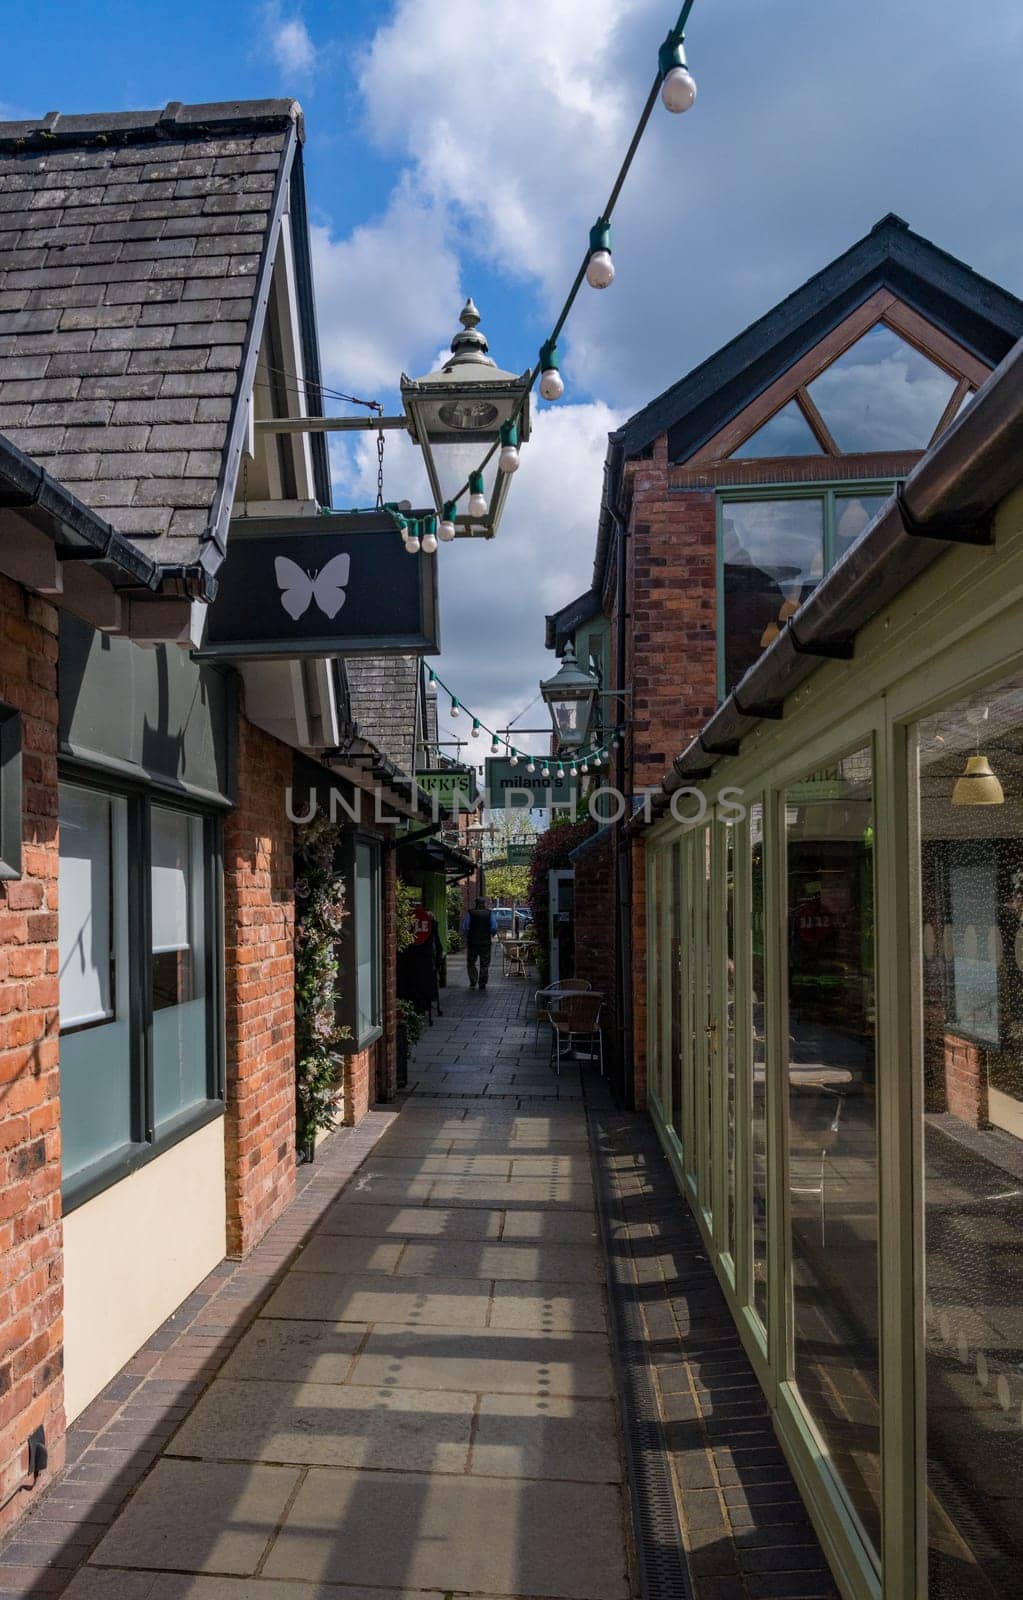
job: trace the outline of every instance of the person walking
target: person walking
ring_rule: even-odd
[[[470,987],[474,988],[478,986],[481,992],[486,990],[491,960],[491,941],[497,930],[497,920],[485,897],[478,897],[473,909],[466,913],[461,922],[461,931],[466,938],[467,952],[467,965]]]

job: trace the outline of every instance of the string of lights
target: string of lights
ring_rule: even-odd
[[[505,752],[510,765],[517,766],[521,761],[530,775],[537,773],[557,780],[577,777],[599,769],[609,763],[612,750],[616,749],[621,741],[622,729],[617,726],[604,744],[594,743],[587,751],[580,750],[566,760],[558,757],[541,757],[514,746],[503,734],[491,728],[472,712],[433,668],[428,668],[428,686],[441,691],[449,697],[448,717],[455,720],[464,715],[470,722],[469,738],[475,739],[485,735],[491,740],[489,755],[498,756]]]
[[[459,502],[468,493],[467,510],[471,516],[486,516],[487,506],[484,490],[484,471],[496,452],[500,449],[499,471],[510,474],[518,468],[518,420],[539,377],[541,397],[552,402],[562,398],[564,388],[557,343],[584,280],[595,289],[609,288],[615,275],[612,253],[611,217],[659,95],[666,110],[679,115],[694,105],[698,89],[687,64],[684,46],[685,29],[695,0],[685,0],[678,17],[659,50],[657,72],[631,140],[604,207],[590,231],[588,247],[552,331],[543,344],[513,418],[501,426],[499,439],[494,442],[462,487],[444,507],[444,515],[429,545],[423,537],[415,545],[410,538],[405,545],[411,554],[422,548],[427,554],[436,549],[436,536],[445,541],[455,538],[454,520]]]

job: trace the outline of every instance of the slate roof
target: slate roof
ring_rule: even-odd
[[[599,592],[591,588],[571,601],[554,613],[546,616],[545,648],[560,653],[565,643],[580,625],[601,612],[601,596]]]
[[[361,738],[369,741],[404,773],[413,774],[415,761],[420,675],[419,658],[415,656],[348,656],[345,663],[352,713]]]
[[[163,110],[0,123],[0,430],[87,505],[163,565],[220,565],[246,418],[238,400],[252,379],[283,205],[291,196],[299,277],[309,277],[300,149],[303,132],[301,108],[291,99],[184,106],[174,102]],[[304,282],[298,298],[305,302],[304,355],[315,398],[319,374],[310,282]],[[323,442],[318,480],[328,483]]]
[[[646,452],[657,437],[666,433],[669,462],[684,461],[878,289],[888,289],[992,367],[998,364],[1023,334],[1023,302],[908,227],[904,220],[891,212],[879,220],[869,233],[675,384],[638,411],[609,437],[605,496],[602,504],[592,587],[603,592],[612,523],[606,505],[617,501],[624,462]]]

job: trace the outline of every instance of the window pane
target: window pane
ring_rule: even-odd
[[[714,1043],[710,1029],[715,1024],[713,991],[712,930],[711,830],[709,826],[696,835],[694,845],[696,864],[703,881],[698,934],[700,942],[700,957],[703,967],[703,1003],[697,1037],[697,1055],[702,1064],[702,1090],[704,1129],[703,1150],[699,1153],[702,1167],[700,1189],[704,1208],[709,1214],[712,1210],[711,1173],[713,1162],[713,1091],[715,1056]]]
[[[684,844],[677,842],[671,847],[670,858],[671,914],[671,1043],[670,1058],[671,1090],[671,1119],[674,1130],[681,1142],[683,1138],[682,1093],[684,1020],[683,1008],[686,1000],[682,988],[682,972],[681,963],[683,956],[682,936],[684,877]]]
[[[59,787],[59,974],[61,1029],[61,1103],[63,1172],[66,1179],[132,1141],[131,1058],[129,1025],[126,800],[83,787],[63,783]]]
[[[849,453],[926,448],[956,385],[956,380],[880,322],[845,351],[809,385],[807,390],[840,450]]]
[[[788,918],[788,1079],[794,1350],[795,1379],[847,1494],[876,1549],[880,1540],[880,1447],[877,1276],[877,1144],[876,1140],[872,760],[867,748],[791,787],[786,794]]]
[[[152,1033],[155,1121],[157,1126],[209,1097],[209,1064],[208,1056],[203,822],[200,817],[154,805],[151,810],[152,992]]]
[[[869,523],[889,498],[887,494],[862,494],[858,495],[837,495],[835,501],[835,556],[836,562],[857,541]]]
[[[731,690],[770,640],[765,634],[793,611],[818,583],[823,573],[824,501],[818,498],[794,498],[753,501],[725,501],[722,505],[725,689]]]
[[[984,1600],[1018,1594],[1023,1566],[1023,1162],[1023,677],[1018,676],[919,723],[920,888],[923,1020],[923,1111],[929,1590],[931,1600]],[[985,756],[997,781],[976,797],[955,788],[970,757]]]
[[[752,1071],[753,1075],[751,1145],[752,1173],[752,1254],[753,1306],[766,1328],[767,1318],[767,1178],[766,1093],[766,991],[763,805],[757,802],[750,809],[750,837],[752,857]]]
[[[774,457],[822,455],[822,449],[794,398],[782,408],[736,449],[732,453],[732,459],[750,459]]]
[[[380,1024],[380,977],[378,855],[375,847],[363,841],[356,841],[356,891],[355,902],[357,973],[357,1022],[359,1039]]]

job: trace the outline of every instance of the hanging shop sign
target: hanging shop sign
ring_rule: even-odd
[[[475,772],[467,768],[443,769],[428,769],[417,771],[416,782],[419,788],[428,795],[436,798],[441,805],[451,811],[473,809],[478,797],[478,791]]]
[[[218,596],[211,606],[201,656],[254,659],[321,657],[369,652],[373,654],[433,654],[440,648],[436,561],[410,561],[392,519],[383,512],[273,518],[235,518],[230,527],[226,558],[218,574]]]
[[[530,865],[532,857],[532,847],[531,843],[512,842],[507,845],[507,863],[509,867]]]
[[[489,809],[539,809],[555,807],[562,811],[574,808],[579,798],[579,780],[540,771],[530,774],[521,760],[513,766],[509,758],[489,757],[486,761],[486,801]]]

